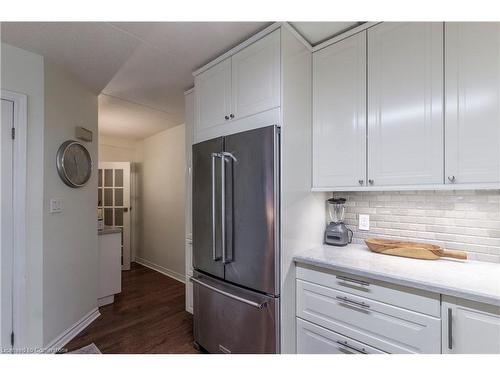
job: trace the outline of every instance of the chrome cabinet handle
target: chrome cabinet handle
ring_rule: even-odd
[[[220,260],[220,257],[217,257],[216,250],[216,238],[215,234],[216,230],[216,214],[215,191],[215,158],[221,155],[217,153],[211,153],[211,182],[212,216],[212,257],[214,261]]]
[[[456,178],[454,175],[450,175],[452,176],[448,176],[448,180],[453,183],[455,182]]]
[[[233,119],[235,117],[234,114],[230,114],[230,118]]]
[[[337,275],[336,278],[343,281],[354,283],[364,286],[368,286],[371,285],[367,282],[360,280],[358,280],[351,278],[343,276]]]
[[[374,180],[373,179],[369,179],[368,181],[370,185],[373,185],[374,184]]]
[[[358,183],[361,185],[365,184],[364,183],[364,181],[365,180],[362,179],[358,180]]]
[[[352,300],[346,297],[338,296],[335,298],[343,302],[354,305],[358,307],[366,308],[370,308],[370,305],[367,304],[363,302],[360,302]]]
[[[448,349],[452,350],[453,348],[452,341],[452,309],[450,308],[448,308]]]
[[[221,237],[222,257],[222,261],[225,265],[231,261],[226,258],[226,242],[225,213],[226,208],[225,203],[225,165],[226,157],[230,157],[235,163],[237,160],[234,155],[229,152],[220,152],[221,162]]]
[[[341,345],[357,352],[363,354],[368,354],[365,349],[366,348],[360,348],[362,349],[356,348],[357,347],[351,345],[346,341],[337,340],[336,342]]]
[[[227,115],[224,116],[225,120],[229,120],[229,116]]]
[[[235,295],[224,291],[203,282],[193,277],[190,277],[190,281],[192,281],[192,282],[200,285],[218,293],[228,297],[239,301],[254,307],[258,309],[262,309],[266,307],[267,303],[266,301],[260,303],[249,300]]]

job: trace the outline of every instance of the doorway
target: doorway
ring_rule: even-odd
[[[23,325],[25,312],[23,294],[25,286],[25,244],[26,152],[27,106],[27,96],[2,89],[1,94],[1,127],[0,131],[1,149],[0,156],[1,164],[1,192],[0,241],[1,245],[0,264],[0,347],[4,352],[12,351],[23,345]]]
[[[131,225],[130,212],[131,208],[130,203],[130,162],[100,162],[98,173],[98,209],[103,217],[104,225],[118,227],[122,229],[122,270],[130,270],[131,254]]]
[[[14,127],[14,102],[1,98],[1,165],[2,177],[1,196],[1,221],[2,225],[1,232],[2,253],[0,262],[1,266],[1,321],[1,346],[4,350],[12,347],[11,336],[11,332],[13,332],[13,253],[13,230],[12,215],[14,211],[13,202],[13,141],[11,132]]]

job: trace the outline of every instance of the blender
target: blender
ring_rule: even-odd
[[[326,244],[337,246],[345,246],[350,243],[351,243],[353,234],[352,230],[350,229],[343,223],[345,211],[345,206],[346,198],[331,198],[327,200],[330,219],[331,221],[327,227],[325,231],[324,242]]]

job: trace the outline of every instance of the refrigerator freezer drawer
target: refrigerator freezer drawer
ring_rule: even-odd
[[[279,310],[279,298],[271,297],[250,291],[207,276],[196,272],[193,277],[194,311],[194,338],[197,343],[206,350],[211,353],[259,354],[264,353],[278,353],[279,343],[278,334]]]

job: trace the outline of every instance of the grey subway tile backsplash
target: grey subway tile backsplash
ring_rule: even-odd
[[[388,238],[397,238],[434,243],[445,248],[467,251],[470,259],[483,261],[500,262],[500,190],[459,190],[455,191],[406,191],[384,192],[337,192],[332,195],[336,197],[343,197],[347,199],[346,208],[345,222],[354,232],[354,241],[359,243],[369,237],[376,236]],[[358,214],[370,214],[370,231],[362,231],[358,229]]]

